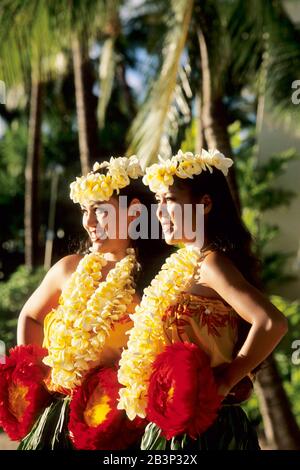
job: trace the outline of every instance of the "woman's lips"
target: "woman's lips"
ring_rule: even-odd
[[[174,225],[171,223],[167,224],[162,224],[162,228],[165,233],[171,233],[169,232],[173,231]]]
[[[93,242],[97,242],[98,241],[100,242],[106,239],[107,237],[106,233],[103,229],[103,231],[97,230],[97,232],[94,232],[90,233],[90,237]]]
[[[91,240],[94,242],[101,241],[101,239],[97,237],[91,237]]]

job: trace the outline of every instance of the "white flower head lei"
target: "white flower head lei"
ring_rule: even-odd
[[[128,158],[126,157],[111,157],[110,160],[100,163],[96,162],[93,167],[93,171],[81,177],[77,177],[75,181],[70,184],[70,197],[74,203],[87,203],[91,201],[108,201],[115,190],[118,195],[120,190],[130,184],[130,179],[137,179],[138,177],[144,175],[138,159],[135,155]],[[107,170],[106,174],[98,173],[96,171],[106,168]]]
[[[233,160],[225,157],[222,153],[215,149],[206,151],[203,148],[200,154],[194,154],[191,152],[182,152],[181,150],[174,156],[170,159],[164,160],[159,155],[159,163],[154,164],[147,168],[146,169],[143,179],[144,184],[149,186],[149,187],[152,192],[165,191],[174,183],[174,177],[176,176],[183,179],[190,178],[192,179],[194,175],[198,175],[203,171],[209,170],[211,174],[214,167],[221,171],[226,177],[228,173],[228,169],[233,165]]]

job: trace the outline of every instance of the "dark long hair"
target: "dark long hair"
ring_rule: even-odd
[[[149,234],[147,239],[139,237],[135,240],[132,240],[131,246],[135,249],[138,263],[138,267],[135,279],[137,292],[142,296],[144,288],[148,286],[153,278],[155,277],[165,260],[174,250],[173,248],[167,245],[162,238],[161,233],[161,229],[159,226],[159,236],[157,239],[151,238],[150,227],[151,229],[151,206],[156,204],[154,196],[146,186],[142,182],[142,178],[130,179],[130,184],[126,187],[120,190],[119,196],[127,196],[127,206],[129,206],[132,200],[136,198],[146,207],[147,211]],[[88,236],[83,242],[78,252],[82,254],[88,253],[88,249],[92,245]],[[94,173],[106,174],[106,169],[101,169]]]
[[[225,177],[220,170],[214,168],[212,174],[208,171],[204,171],[199,175],[194,176],[193,179],[183,179],[175,178],[175,184],[179,189],[183,189],[189,191],[193,202],[199,202],[205,194],[209,195],[212,201],[212,206],[211,210],[206,217],[204,229],[206,241],[205,250],[221,252],[228,256],[247,281],[262,291],[262,284],[260,279],[261,263],[254,254],[252,250],[253,239],[250,233],[244,224],[236,208],[229,186]],[[238,351],[244,342],[251,326],[239,316],[238,333],[238,339],[234,353]]]

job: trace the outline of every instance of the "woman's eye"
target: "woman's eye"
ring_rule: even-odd
[[[95,212],[96,212],[96,215],[100,216],[107,215],[107,211],[105,209],[101,208],[97,208]]]
[[[87,213],[87,210],[83,208],[80,208],[80,210],[83,215]]]

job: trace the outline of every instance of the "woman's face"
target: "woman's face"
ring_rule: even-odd
[[[209,211],[211,207],[211,201],[210,196],[204,195],[197,203],[193,201],[189,191],[187,189],[179,188],[174,185],[169,187],[167,191],[156,193],[156,198],[158,205],[157,212],[157,216],[161,224],[166,243],[170,245],[182,243],[185,244],[196,244],[202,246],[204,239],[204,217]],[[201,207],[196,205],[201,203]]]
[[[135,219],[137,216],[128,216],[128,209],[133,204],[139,204],[139,200],[137,199],[132,200],[128,207],[119,206],[119,199],[113,196],[108,202],[92,202],[88,204],[82,204],[81,209],[83,216],[82,223],[89,236],[92,243],[93,251],[100,251],[104,253],[111,252],[125,252],[127,248],[131,245],[131,241],[128,235],[128,227],[131,221]]]

